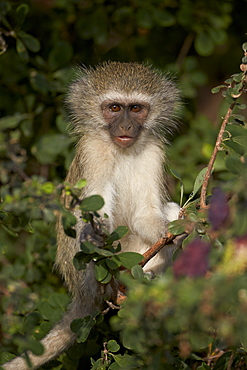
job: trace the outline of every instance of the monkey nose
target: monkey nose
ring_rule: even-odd
[[[124,132],[128,132],[132,130],[132,124],[130,123],[123,123],[120,125],[120,129]]]

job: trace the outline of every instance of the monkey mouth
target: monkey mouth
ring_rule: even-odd
[[[135,139],[135,138],[129,136],[123,135],[124,136],[120,136],[114,137],[114,142],[119,146],[123,148],[125,148],[129,147],[134,143]]]

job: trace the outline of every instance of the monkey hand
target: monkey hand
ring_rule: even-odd
[[[97,246],[98,247],[102,247],[104,244],[104,235],[101,229],[101,225],[97,222],[98,223],[92,222],[94,223],[89,223],[85,225],[81,232],[80,237],[80,242],[82,243],[86,241],[87,241]]]
[[[180,248],[181,247],[183,242],[185,238],[187,238],[188,235],[185,231],[184,233],[177,236],[173,239],[173,243],[175,244],[177,248]]]

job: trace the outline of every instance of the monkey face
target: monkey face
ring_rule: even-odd
[[[135,143],[139,136],[143,128],[145,122],[147,118],[150,108],[149,104],[136,102],[126,104],[112,101],[106,101],[102,103],[101,107],[103,114],[104,119],[107,124],[107,128],[114,143],[122,148],[126,148],[131,146]]]

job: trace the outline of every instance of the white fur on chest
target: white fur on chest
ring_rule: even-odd
[[[160,225],[159,219],[164,219],[163,204],[164,197],[162,186],[164,182],[163,173],[163,166],[164,156],[163,151],[157,143],[157,139],[150,138],[147,144],[146,139],[140,138],[138,142],[134,146],[124,150],[114,146],[105,138],[101,138],[84,141],[84,149],[86,153],[90,153],[90,156],[85,156],[86,161],[82,161],[84,170],[83,176],[87,179],[88,183],[85,189],[84,196],[89,196],[95,194],[99,194],[104,198],[105,204],[100,212],[102,216],[105,212],[109,217],[110,232],[119,225],[127,226],[132,234],[137,234],[143,226],[147,229],[151,219],[155,219],[158,228]],[[89,146],[95,150],[88,150]],[[100,167],[96,164],[101,163]]]
[[[143,151],[135,156],[126,154],[118,157],[114,164],[111,176],[105,183],[101,193],[105,201],[105,206],[103,210],[109,216],[111,225],[114,228],[120,225],[126,225],[130,230],[135,224],[136,220],[142,217],[146,217],[146,213],[153,209],[155,213],[160,213],[161,218],[162,208],[160,190],[160,184],[162,180],[162,162],[163,156],[160,152],[160,150],[157,146],[147,151]]]

